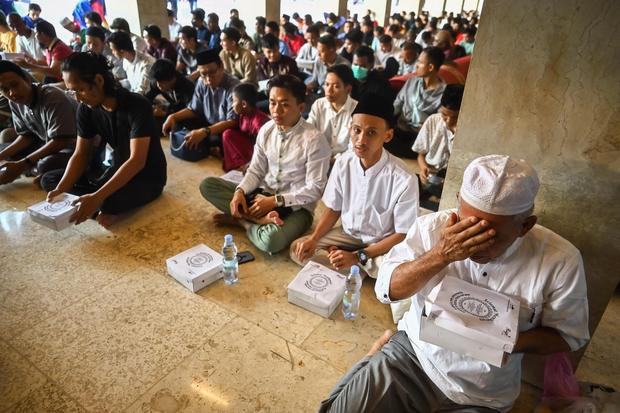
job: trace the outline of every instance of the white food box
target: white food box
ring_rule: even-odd
[[[316,262],[310,261],[302,269],[290,283],[287,288],[288,294],[288,301],[292,303],[324,317],[328,319],[340,303],[344,294],[346,277],[338,272]]]
[[[196,292],[218,280],[223,277],[222,262],[222,255],[203,244],[200,244],[166,260],[167,269],[169,274],[192,292]]]
[[[224,174],[224,175],[220,176],[221,179],[231,182],[235,184],[240,184],[243,179],[244,175],[241,171],[235,170],[231,170]]]
[[[432,290],[426,302],[420,325],[420,339],[427,342],[488,363],[501,368],[505,353],[512,353],[518,335],[519,301],[500,293],[471,284],[458,278],[448,276]]]
[[[0,52],[0,56],[2,60],[15,61],[25,59],[25,54],[23,53]]]
[[[55,198],[52,202],[43,201],[29,207],[27,211],[33,221],[55,230],[60,231],[70,226],[72,224],[68,221],[78,207],[72,204],[80,197],[66,193],[62,193]]]

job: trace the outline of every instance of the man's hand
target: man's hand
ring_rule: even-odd
[[[427,166],[423,166],[425,167],[420,167],[420,174],[419,174],[421,182],[424,184],[426,184],[428,183],[428,179],[430,172],[430,168]]]
[[[247,204],[243,190],[236,190],[231,201],[230,206],[231,213],[233,217],[238,218],[242,218],[242,215],[248,214],[248,208]]]
[[[249,214],[254,217],[257,218],[263,217],[265,215],[276,208],[277,204],[275,196],[268,196],[270,197],[258,194],[254,199],[252,205],[249,209]]]
[[[307,259],[311,258],[314,254],[316,250],[317,242],[311,237],[309,237],[304,240],[298,243],[296,247],[295,254],[302,263]]]
[[[165,121],[162,126],[162,132],[164,135],[168,135],[171,131],[173,131],[176,125],[176,121],[173,115],[169,115]]]
[[[164,117],[166,113],[166,111],[161,108],[157,106],[154,106],[153,111],[153,116],[159,118]]]
[[[202,128],[200,129],[192,130],[184,138],[187,145],[189,149],[193,149],[197,148],[200,143],[208,136],[207,132]]]
[[[340,270],[344,268],[348,268],[358,263],[358,258],[356,253],[342,250],[332,246],[329,249],[328,257],[332,265],[338,270]]]
[[[0,168],[0,185],[8,184],[12,182],[20,176],[28,167],[26,163],[22,161],[10,161],[4,163]]]
[[[76,211],[70,218],[70,222],[75,222],[76,225],[83,222],[94,215],[99,209],[104,200],[96,193],[90,193],[92,194],[87,194],[80,197],[75,201],[74,200],[74,205],[78,203],[78,207]]]
[[[488,229],[489,222],[475,217],[471,217],[458,221],[458,217],[455,213],[451,213],[448,223],[441,233],[441,238],[437,245],[433,246],[433,251],[438,254],[444,261],[446,265],[452,262],[464,260],[477,253],[483,251],[492,245],[495,241],[496,230],[492,229]]]

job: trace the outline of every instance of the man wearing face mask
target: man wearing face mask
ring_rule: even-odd
[[[388,79],[383,69],[375,67],[375,56],[373,50],[367,46],[361,46],[354,53],[352,66],[353,74],[359,83],[357,90],[352,96],[357,99],[365,95],[371,95],[380,96],[387,100],[394,101],[395,94],[390,86]]]

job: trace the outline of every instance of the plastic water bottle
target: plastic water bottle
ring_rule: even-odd
[[[222,263],[224,275],[224,281],[226,285],[233,285],[239,282],[238,275],[238,262],[237,253],[238,251],[231,234],[226,234],[224,240],[224,244],[222,248],[222,257],[223,255]]]
[[[356,318],[359,312],[359,310],[361,295],[360,290],[362,285],[362,281],[358,266],[354,265],[351,267],[350,272],[346,279],[345,294],[344,292],[342,309],[344,318],[348,320],[352,320]]]

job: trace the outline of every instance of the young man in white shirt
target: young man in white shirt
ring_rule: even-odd
[[[8,17],[8,22],[12,31],[16,32],[17,36],[16,41],[16,51],[19,53],[23,53],[28,57],[35,60],[37,64],[45,64],[46,62],[44,51],[36,38],[34,31],[27,26],[20,15],[16,13],[10,13]]]
[[[214,216],[217,223],[240,225],[244,227],[251,242],[259,249],[270,254],[281,251],[310,228],[313,218],[312,214],[326,184],[330,155],[330,148],[323,134],[301,117],[306,90],[302,81],[291,75],[277,75],[269,82],[269,106],[272,120],[263,125],[258,134],[251,162],[241,183],[237,186],[220,178],[212,177],[206,178],[199,187],[203,197],[224,213]]]
[[[389,58],[392,58],[396,61],[398,61],[401,49],[394,45],[393,38],[389,35],[382,35],[379,39],[380,44],[379,49],[376,53],[379,64],[386,69],[386,65]]]
[[[156,59],[148,54],[134,50],[134,46],[128,33],[123,31],[118,31],[111,34],[108,40],[113,54],[118,58],[123,60],[123,69],[127,76],[126,81],[129,87],[127,87],[131,92],[138,93],[142,95],[146,94],[150,88],[150,84],[152,79],[150,74],[151,66],[155,63]]]
[[[311,74],[315,62],[318,58],[318,52],[317,48],[319,36],[319,27],[316,25],[311,25],[306,30],[304,36],[306,43],[300,49],[296,58],[295,59],[299,69],[306,73]]]
[[[452,148],[463,94],[464,86],[459,84],[452,84],[446,86],[441,98],[441,105],[438,112],[428,117],[422,126],[414,144],[412,150],[418,154],[417,159],[420,170],[419,176],[422,188],[421,195],[421,202],[424,207],[436,211],[441,195],[448,162]]]
[[[417,217],[418,205],[418,187],[416,179],[409,173],[403,163],[383,149],[383,144],[393,137],[392,121],[392,102],[371,96],[365,96],[357,105],[353,113],[350,127],[352,150],[337,158],[329,178],[322,200],[327,207],[311,235],[300,238],[291,244],[290,255],[294,261],[302,265],[319,253],[324,257],[315,259],[326,261],[337,270],[348,271],[351,265],[360,265],[371,277],[376,278],[380,264],[385,254],[395,245],[405,239],[405,234]],[[340,218],[342,226],[335,226]]]
[[[335,65],[328,68],[325,82],[323,86],[325,93],[325,97],[317,99],[312,105],[307,121],[313,125],[324,134],[331,148],[332,158],[332,162],[340,154],[346,151],[349,146],[349,130],[352,114],[358,102],[350,96],[351,91],[355,80],[353,73],[350,67],[345,65]]]
[[[412,298],[411,310],[405,314],[395,335],[384,334],[365,358],[353,366],[322,405],[319,411],[436,411],[509,412],[520,393],[521,363],[524,354],[547,354],[577,350],[589,340],[586,282],[581,254],[571,243],[549,230],[536,224],[537,218],[532,214],[539,183],[536,171],[524,161],[501,155],[489,155],[473,160],[465,171],[459,195],[459,208],[418,217],[405,240],[392,249],[381,266],[375,288],[377,298],[386,303]],[[501,368],[482,361],[422,341],[419,337],[421,315],[427,294],[448,275],[511,297],[520,302],[518,334],[514,349]]]

